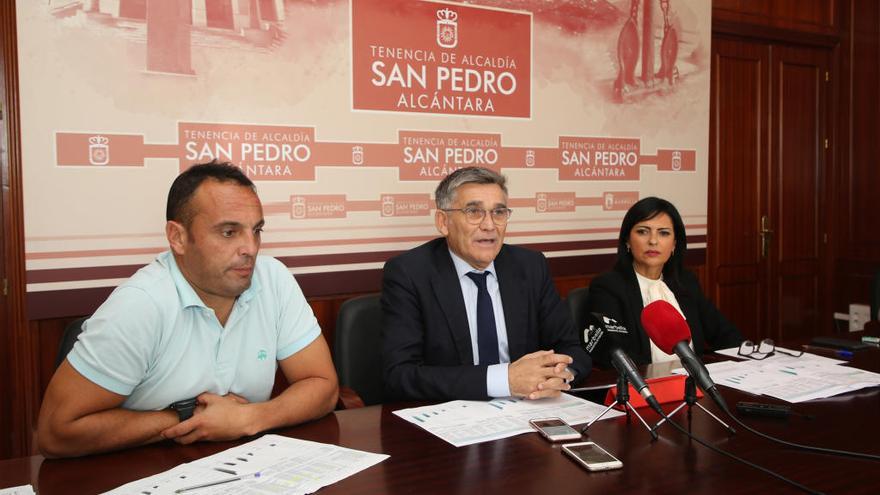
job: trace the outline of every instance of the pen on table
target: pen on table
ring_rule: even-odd
[[[174,493],[177,494],[199,489],[215,486],[231,482],[253,478],[260,478],[260,472],[250,474],[242,475],[231,478],[228,478],[221,480],[214,481],[177,489]]]
[[[832,349],[824,347],[819,347],[808,345],[804,345],[803,347],[805,351],[812,352],[820,351],[819,354],[824,353],[833,353],[839,357],[843,359],[851,359],[854,357],[854,353],[852,351],[840,349]]]

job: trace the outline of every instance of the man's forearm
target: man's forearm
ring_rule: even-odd
[[[40,451],[45,457],[73,457],[147,444],[162,440],[161,432],[178,423],[177,413],[171,410],[155,411],[134,411],[118,408],[94,413],[63,423],[53,422],[52,417],[38,427],[38,443]]]
[[[251,404],[246,407],[252,408],[251,414],[253,418],[246,434],[251,435],[271,429],[297,424],[324,416],[335,408],[338,396],[338,386],[335,380],[319,377],[311,377],[306,379],[302,379],[291,385],[281,394],[269,401]]]
[[[391,400],[426,400],[431,401],[454,400],[488,400],[486,384],[487,366],[469,365],[452,365],[448,366],[420,365],[406,363],[393,366],[387,376],[385,386]]]

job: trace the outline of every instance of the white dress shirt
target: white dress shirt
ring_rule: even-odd
[[[470,272],[482,273],[486,271],[491,273],[487,278],[487,288],[492,304],[495,320],[499,350],[499,364],[488,365],[487,374],[487,392],[490,397],[506,397],[511,395],[508,380],[508,368],[510,360],[505,320],[498,279],[493,262],[484,270],[477,270],[450,250],[451,255],[460,284],[465,305],[471,339],[474,365],[479,365],[479,354],[477,324],[477,305],[478,289],[476,283],[465,275]]]

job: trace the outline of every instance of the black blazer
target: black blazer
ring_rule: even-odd
[[[438,238],[392,259],[385,264],[381,301],[383,313],[383,343],[384,379],[387,399],[444,400],[459,399],[488,400],[486,381],[487,365],[475,366],[464,299],[445,238]],[[503,305],[511,363],[531,352],[548,348],[571,356],[575,362],[570,366],[576,373],[576,382],[585,378],[591,368],[590,358],[580,345],[569,311],[558,295],[549,273],[547,262],[541,253],[505,244],[494,261]]]
[[[650,364],[651,356],[649,339],[641,324],[641,312],[643,308],[643,301],[634,269],[630,266],[616,266],[613,271],[601,275],[591,282],[589,292],[589,310],[614,318],[628,329],[629,334],[618,339],[616,343],[638,364]],[[684,314],[691,331],[693,346],[698,356],[706,351],[727,348],[739,345],[744,340],[737,328],[723,316],[711,302],[705,298],[695,275],[684,269],[680,275],[680,286],[671,283],[667,284],[674,294]],[[591,357],[600,367],[610,367],[607,345],[595,348]]]

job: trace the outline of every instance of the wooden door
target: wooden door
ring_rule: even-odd
[[[709,283],[707,291],[722,311],[752,340],[768,337],[778,340],[816,333],[824,310],[820,308],[822,282],[820,260],[823,254],[825,220],[820,203],[826,154],[825,143],[829,83],[825,81],[830,59],[829,50],[778,45],[715,35],[712,48],[709,203],[709,222],[707,263]]]
[[[769,50],[764,44],[714,37],[712,44],[709,197],[708,209],[709,221],[707,259],[710,285],[707,291],[717,305],[737,326],[747,339],[757,340],[767,326],[767,267],[760,251],[759,221],[768,206],[766,194],[763,190],[768,181],[769,74],[770,70]]]
[[[825,250],[824,179],[830,145],[827,121],[830,81],[830,51],[825,49],[782,46],[773,46],[771,50],[772,73],[770,162],[771,168],[769,190],[768,230],[774,230],[768,249],[770,288],[770,321],[769,336],[780,340],[793,337],[814,335],[825,330],[823,315],[829,314],[822,304],[830,298],[831,293],[824,293],[822,262]]]

